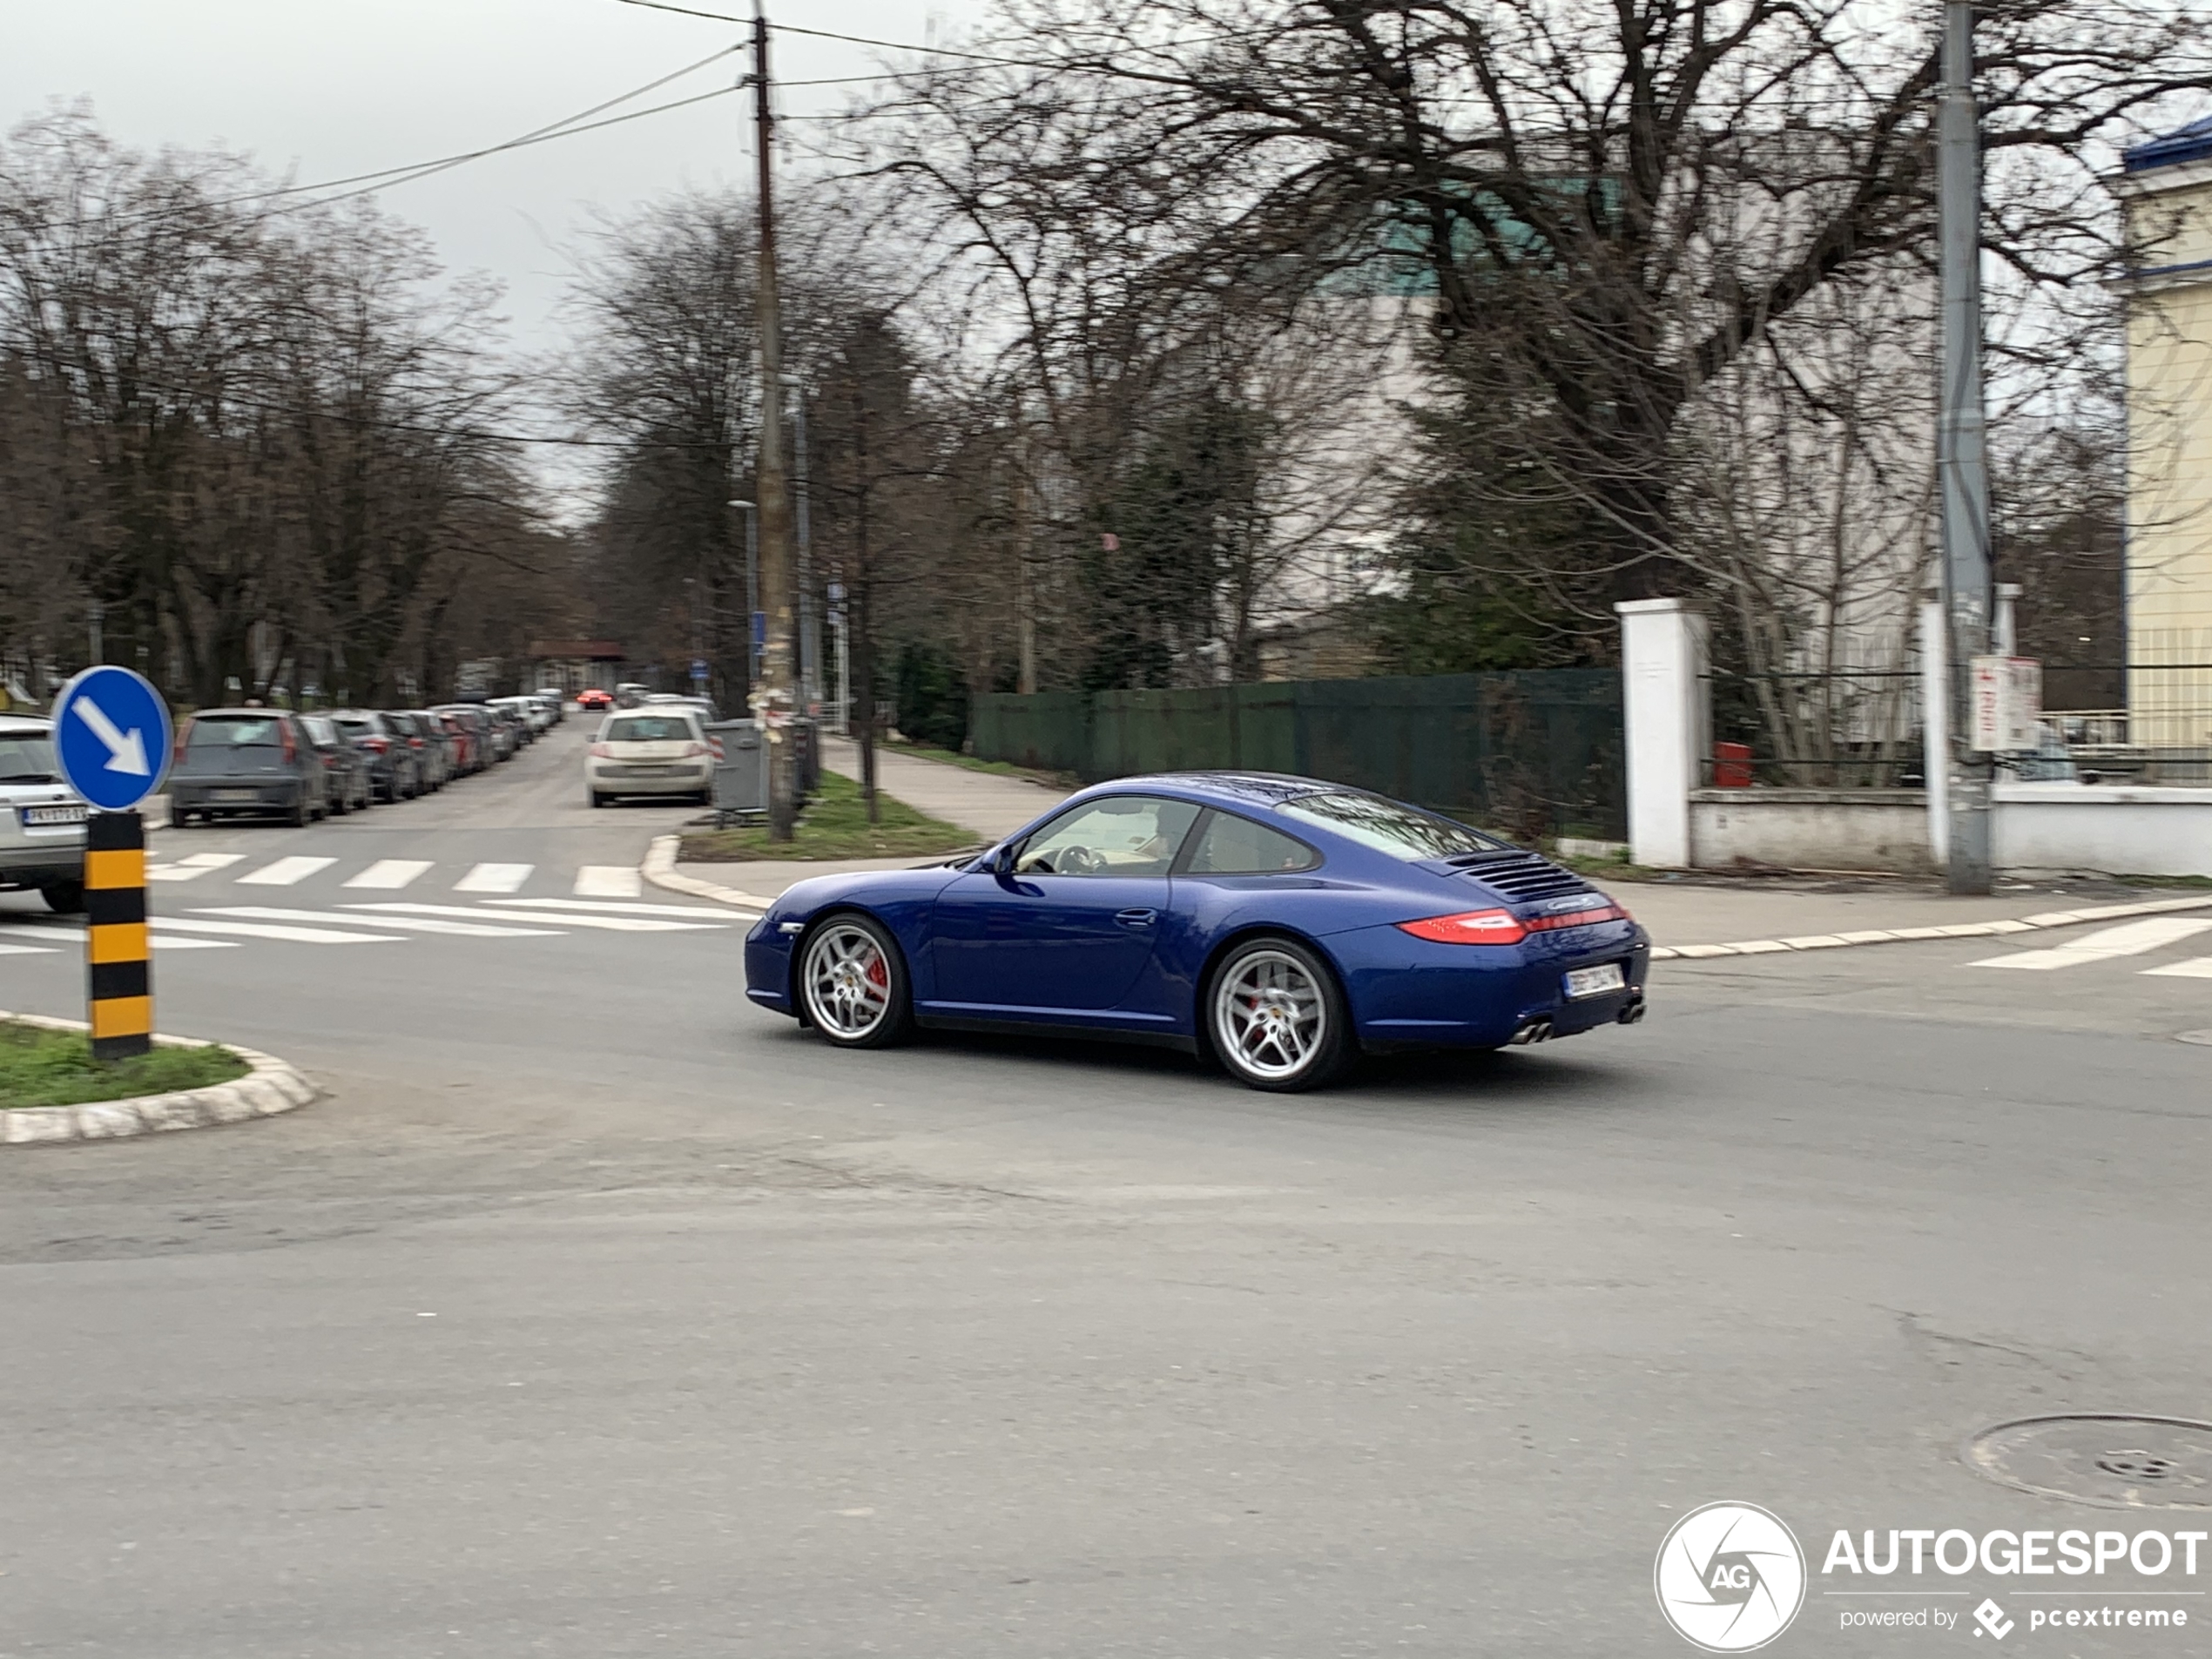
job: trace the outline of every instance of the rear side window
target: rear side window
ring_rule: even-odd
[[[45,732],[21,732],[0,733],[0,783],[42,783],[57,781],[57,767],[53,741]]]
[[[262,716],[214,716],[196,718],[191,727],[187,744],[190,749],[217,749],[252,746],[279,746],[282,740],[280,724],[277,718]]]
[[[1202,830],[1187,867],[1190,874],[1251,874],[1295,873],[1317,868],[1322,859],[1312,848],[1284,833],[1228,813],[1215,812]]]
[[[694,734],[691,720],[683,717],[634,715],[610,721],[604,734],[607,740],[632,742],[649,741],[682,741],[692,739]]]
[[[311,740],[320,746],[337,741],[335,729],[327,719],[316,717],[303,717],[302,724]]]
[[[1277,809],[1286,817],[1321,826],[1407,861],[1448,858],[1507,850],[1511,845],[1449,819],[1370,795],[1346,792],[1308,795],[1285,802]]]

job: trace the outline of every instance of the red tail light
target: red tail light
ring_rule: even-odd
[[[174,764],[181,765],[185,755],[189,734],[194,722],[192,718],[189,717],[175,729],[172,760]]]
[[[296,744],[293,728],[290,721],[280,718],[279,723],[282,740],[281,750],[283,760],[288,764],[294,760],[296,754]]]
[[[696,758],[705,756],[711,752],[709,746],[703,743],[693,742],[687,744],[682,752],[685,758]]]
[[[1490,908],[1397,923],[1399,929],[1414,936],[1436,942],[1474,945],[1510,945],[1521,941],[1528,931],[1509,909]]]
[[[1493,908],[1398,923],[1399,928],[1413,935],[1437,942],[1480,945],[1512,945],[1533,934],[1630,919],[1626,910],[1608,901],[1602,900],[1586,908],[1522,920],[1505,908]]]
[[[410,748],[420,750],[423,745],[424,740],[419,736],[412,736],[408,739]]]
[[[371,736],[361,739],[364,745],[378,755],[384,755],[389,748],[388,739],[380,736]]]
[[[613,752],[610,744],[604,742],[594,742],[590,746],[590,754],[596,758],[611,758]]]

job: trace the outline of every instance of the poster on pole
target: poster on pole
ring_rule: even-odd
[[[1984,656],[1971,658],[1971,721],[1969,747],[1976,752],[2015,753],[2037,750],[2040,738],[2040,662],[2025,658]]]

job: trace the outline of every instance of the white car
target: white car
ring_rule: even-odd
[[[584,759],[589,804],[597,808],[623,796],[676,796],[711,805],[714,760],[698,712],[691,708],[664,705],[645,709],[619,710],[606,717]]]
[[[54,912],[71,913],[82,910],[87,807],[60,778],[50,720],[0,714],[0,888],[37,888]]]

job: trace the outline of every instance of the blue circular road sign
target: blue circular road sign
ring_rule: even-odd
[[[165,703],[152,684],[133,671],[116,666],[95,666],[78,674],[64,687],[54,706],[54,740],[65,781],[93,807],[118,813],[136,806],[158,786],[170,755],[172,727]]]

